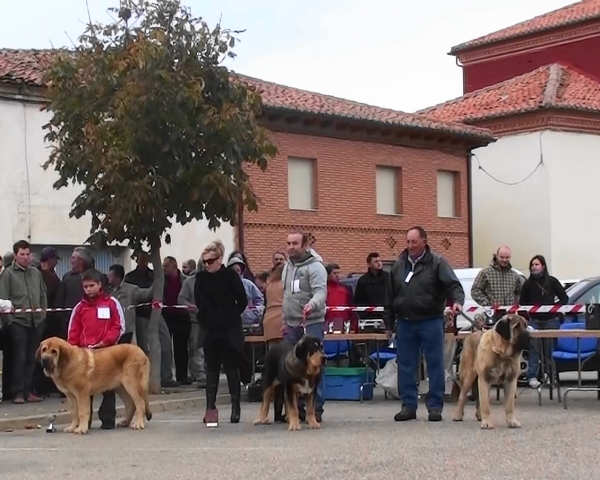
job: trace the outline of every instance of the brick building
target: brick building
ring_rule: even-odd
[[[393,260],[404,249],[406,229],[419,223],[429,231],[431,246],[447,256],[456,268],[470,265],[470,242],[468,156],[471,149],[488,144],[492,139],[488,131],[445,122],[428,120],[424,117],[376,107],[254,79],[242,77],[261,92],[264,105],[263,121],[279,150],[265,172],[255,170],[250,172],[253,188],[261,200],[258,212],[245,212],[237,239],[246,252],[254,271],[269,267],[271,255],[284,247],[286,232],[299,227],[309,235],[316,250],[328,261],[338,262],[344,272],[364,271],[366,255],[373,250],[379,252],[384,259]]]
[[[260,201],[258,212],[244,212],[235,233],[237,246],[246,252],[253,270],[258,271],[270,267],[272,253],[284,248],[286,233],[293,228],[300,228],[309,234],[314,248],[328,261],[338,262],[344,272],[364,271],[366,254],[377,250],[384,259],[392,260],[403,250],[405,230],[419,223],[429,231],[431,246],[447,256],[455,267],[466,267],[471,263],[469,182],[468,159],[470,151],[494,141],[489,130],[366,105],[325,95],[300,90],[240,75],[239,79],[258,89],[263,99],[264,108],[261,121],[270,132],[279,150],[278,156],[271,160],[266,171],[250,170],[251,181]],[[43,64],[52,52],[0,50],[0,81],[20,82],[28,89],[42,89]],[[190,245],[197,245],[201,240],[185,236]],[[36,135],[44,136],[41,130]]]

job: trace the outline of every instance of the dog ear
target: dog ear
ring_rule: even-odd
[[[40,344],[36,351],[35,356],[36,361],[40,362],[41,360],[41,351],[42,345]]]
[[[308,356],[308,344],[303,337],[296,345],[294,351],[295,349],[295,354],[298,359],[304,361],[306,361]]]
[[[511,341],[511,333],[510,320],[505,317],[503,317],[496,323],[495,328],[496,332],[504,339],[507,341]]]

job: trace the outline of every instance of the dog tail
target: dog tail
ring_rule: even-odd
[[[145,417],[149,422],[152,418],[152,413],[150,408],[149,399],[149,394],[150,372],[150,362],[149,358],[145,356],[146,360],[144,367],[144,388],[143,397],[145,408],[144,406],[145,412]]]

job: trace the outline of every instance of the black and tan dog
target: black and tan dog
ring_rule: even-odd
[[[509,428],[520,428],[520,424],[514,417],[514,405],[522,351],[529,347],[530,336],[525,319],[517,314],[507,314],[497,321],[492,329],[485,331],[475,331],[465,338],[460,359],[459,375],[461,388],[457,409],[453,417],[453,421],[462,421],[464,416],[464,408],[469,391],[477,379],[477,387],[473,391],[478,393],[476,413],[476,418],[481,421],[481,428],[486,429],[495,428],[490,418],[490,406],[489,391],[491,385],[504,383],[505,392],[505,409],[506,421]]]
[[[283,388],[285,397],[285,409],[290,431],[301,429],[298,407],[298,397],[303,395],[306,399],[306,418],[309,428],[315,429],[320,428],[315,412],[317,388],[321,380],[322,370],[325,360],[322,342],[318,338],[311,336],[304,336],[295,346],[287,342],[283,342],[269,349],[264,358],[264,372],[262,378],[263,398],[258,418],[254,421],[254,425],[271,423],[268,417],[270,405],[274,398],[277,389]]]

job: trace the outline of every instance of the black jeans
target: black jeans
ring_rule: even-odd
[[[115,425],[116,417],[116,398],[114,390],[103,392],[103,399],[98,411],[98,416],[103,426],[112,427]],[[125,333],[118,341],[119,344],[131,343],[133,335],[133,333]],[[89,425],[91,425],[93,412],[93,395],[90,399],[90,416]]]
[[[12,358],[11,381],[11,393],[13,399],[19,396],[25,397],[33,392],[33,375],[36,361],[35,358],[36,351],[40,344],[44,329],[44,321],[37,326],[31,326],[27,327],[13,321],[9,326],[9,341],[11,342]]]
[[[188,378],[189,354],[189,342],[191,331],[191,322],[187,313],[174,313],[163,310],[163,315],[171,336],[173,344],[173,351],[175,364],[176,378],[177,381],[186,381]]]

